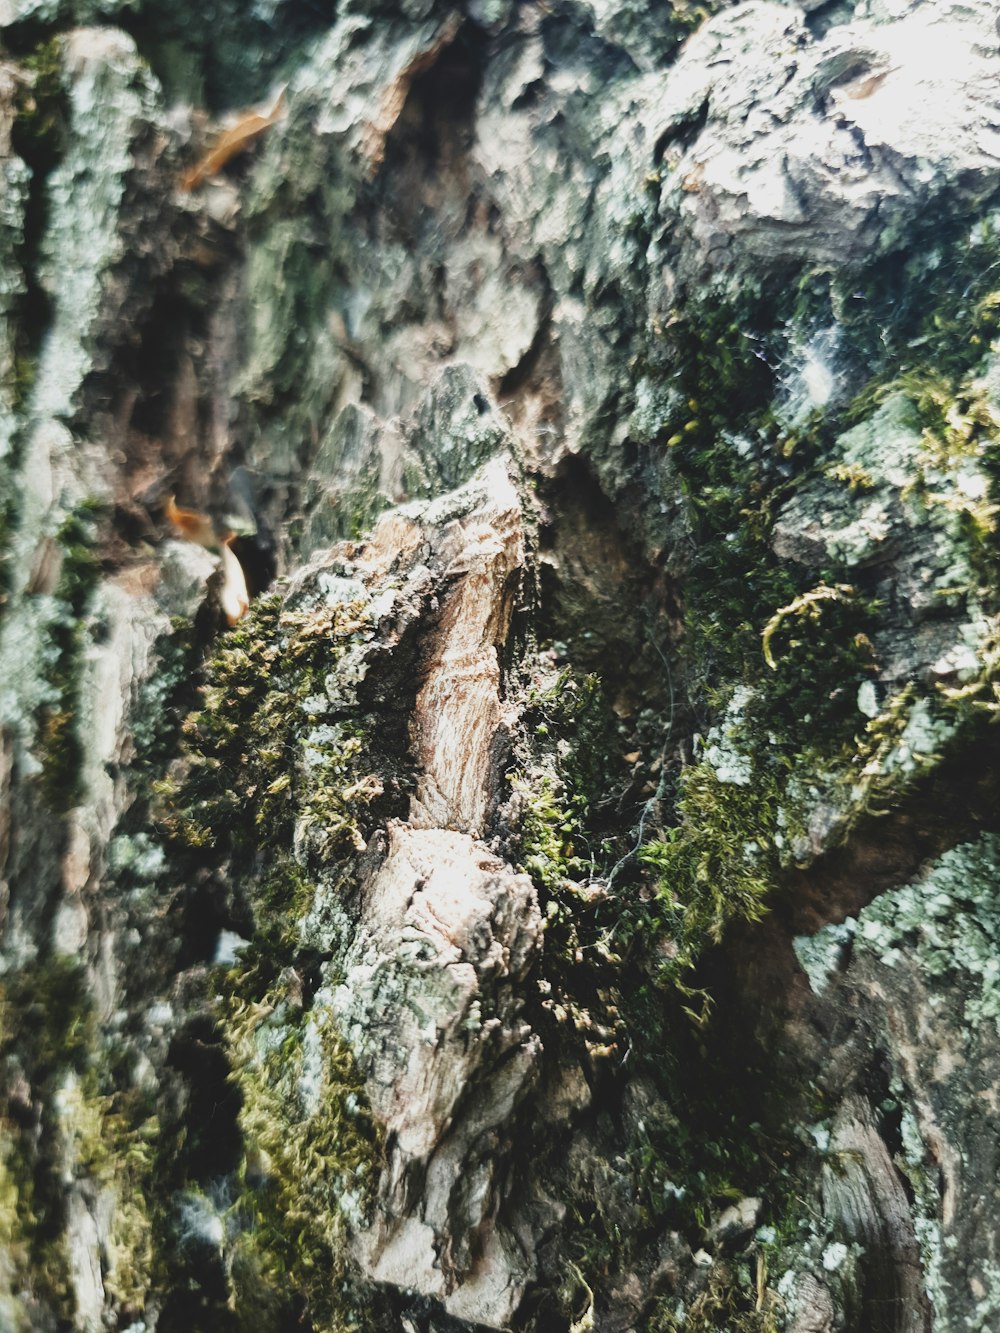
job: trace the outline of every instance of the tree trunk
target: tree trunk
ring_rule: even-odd
[[[986,1],[676,4],[487,0],[180,6],[68,0],[0,0],[0,1129],[0,1329],[586,1333],[904,1333],[994,1329],[1000,1316],[995,1123],[1000,1085],[997,508],[1000,479],[1000,41]]]

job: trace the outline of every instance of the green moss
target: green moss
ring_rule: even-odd
[[[93,1073],[81,1079],[70,1073],[59,1086],[55,1099],[61,1142],[59,1157],[63,1167],[87,1178],[94,1186],[114,1194],[106,1253],[105,1290],[112,1299],[119,1315],[142,1313],[153,1278],[154,1207],[151,1203],[159,1126],[154,1116],[137,1125],[128,1116],[114,1109],[115,1097],[97,1092]]]
[[[893,808],[1000,699],[993,615],[996,608],[996,401],[990,345],[997,335],[996,235],[982,235],[967,256],[968,238],[951,238],[938,256],[939,270],[921,285],[915,257],[880,261],[865,274],[815,278],[816,306],[768,305],[752,293],[712,312],[694,303],[656,336],[642,375],[654,383],[657,364],[670,391],[654,396],[664,409],[658,437],[687,493],[692,541],[684,578],[687,684],[705,739],[676,783],[662,786],[654,836],[638,854],[657,887],[620,881],[614,944],[649,980],[618,985],[617,998],[635,1062],[672,1107],[621,1149],[621,1171],[634,1182],[637,1217],[705,1236],[730,1190],[766,1194],[772,1221],[794,1191],[788,1166],[801,1150],[782,1144],[782,1101],[797,1105],[803,1090],[774,1089],[765,1130],[734,1111],[728,1126],[718,1109],[727,1099],[704,1052],[717,1049],[732,1087],[733,1059],[725,1061],[725,1037],[712,1022],[712,958],[705,954],[735,920],[757,920],[790,864],[838,841],[859,817]],[[955,668],[935,690],[923,665],[880,703],[876,674],[900,610],[876,601],[875,537],[855,523],[863,508],[884,501],[890,513],[932,547],[940,612],[956,619]],[[662,1301],[649,1322],[655,1330],[780,1328],[782,1305],[768,1287],[766,1264],[789,1266],[797,1223],[774,1226],[774,1247],[750,1247],[753,1263],[716,1261],[701,1296]],[[809,415],[788,436],[776,410],[783,389],[767,365],[780,365],[788,331],[837,326],[845,374],[855,364],[878,372],[852,402]],[[979,934],[944,939],[943,920],[966,926],[954,900],[935,908],[919,897],[898,907],[940,944],[948,968],[962,951],[980,977],[991,956]],[[781,560],[774,554],[773,519],[796,505],[802,517],[827,516],[814,566]],[[579,1263],[586,1281],[621,1257],[596,1204],[581,1209],[580,1225],[595,1258]],[[686,1009],[705,1045],[694,1051],[676,1019]],[[891,927],[872,919],[870,947],[878,947]],[[542,823],[558,836],[564,805]],[[703,1094],[699,1105],[688,1057],[695,1059]],[[559,861],[557,836],[547,860]]]
[[[751,1116],[759,1090],[743,1089],[749,1104],[734,1107],[732,1093],[739,1058],[718,1049],[715,1063],[694,1047],[675,1026],[676,1012],[660,990],[647,996],[646,1026],[642,1028],[634,997],[626,1006],[633,1041],[632,1089],[647,1089],[626,1115],[598,1132],[602,1136],[571,1157],[563,1196],[568,1206],[564,1238],[572,1262],[559,1296],[569,1318],[581,1318],[589,1304],[600,1328],[599,1310],[610,1276],[642,1264],[646,1245],[662,1245],[665,1233],[680,1233],[692,1250],[705,1249],[714,1259],[706,1287],[686,1273],[686,1294],[649,1302],[641,1327],[679,1329],[686,1315],[696,1330],[769,1330],[781,1309],[769,1274],[779,1272],[785,1248],[797,1233],[799,1214],[791,1205],[796,1144],[784,1131],[779,1137]],[[713,1229],[726,1209],[747,1195],[766,1196],[763,1212],[767,1225],[744,1237],[737,1256],[730,1259],[732,1241],[721,1247]],[[772,1104],[787,1091],[772,1084],[765,1092]]]
[[[68,1258],[64,1250],[66,1173],[89,1180],[95,1188],[113,1192],[104,1283],[120,1314],[142,1312],[153,1272],[153,1205],[158,1123],[134,1095],[101,1091],[103,1062],[98,1048],[96,1023],[83,969],[75,960],[55,957],[5,977],[0,988],[0,1054],[23,1071],[42,1113],[37,1128],[24,1130],[5,1118],[3,1163],[0,1167],[0,1230],[8,1239],[14,1268],[57,1308],[69,1313],[72,1303]]]
[[[745,785],[721,781],[708,762],[687,769],[683,775],[677,807],[681,820],[663,839],[647,843],[638,853],[644,863],[656,869],[659,886],[654,925],[657,932],[663,934],[664,972],[679,976],[694,963],[703,946],[719,942],[726,926],[735,918],[758,921],[766,909],[766,899],[775,882],[776,860],[773,841],[779,807],[777,783],[772,775],[757,771]]]
[[[54,955],[48,960],[7,974],[0,981],[0,1035],[6,1050],[11,1050],[15,1041],[18,1058],[23,1061],[33,1081],[46,1083],[62,1068],[82,1069],[92,1049],[94,1020],[86,987],[84,970],[77,960]]]
[[[514,864],[533,878],[546,923],[546,979],[548,990],[540,1021],[553,1028],[550,1041],[587,1049],[600,1060],[613,1050],[617,1025],[608,969],[618,966],[607,940],[619,910],[599,884],[625,848],[616,820],[618,784],[625,785],[628,776],[617,750],[615,721],[598,678],[562,671],[529,689],[516,754],[519,762],[509,775],[514,795],[509,812],[517,835],[508,852]]]
[[[797,856],[812,791],[835,773],[860,810],[868,793],[857,792],[864,719],[857,706],[857,691],[872,669],[871,643],[862,626],[870,623],[872,608],[859,603],[850,588],[819,586],[777,609],[757,637],[758,685],[736,689],[705,738],[701,760],[680,773],[669,825],[639,850],[640,861],[654,870],[658,887],[655,900],[634,909],[629,928],[650,940],[661,963],[661,976],[680,982],[706,946],[718,943],[733,920],[758,920],[767,909],[767,901],[780,882],[783,867]],[[879,742],[871,734],[872,760]]]
[[[616,858],[615,786],[627,783],[625,767],[617,752],[619,745],[615,722],[599,678],[562,669],[542,684],[534,683],[527,692],[522,720],[523,734],[518,747],[518,764],[508,776],[520,798],[521,816],[518,863],[534,879],[547,903],[569,882],[584,876],[593,877]]]
[[[901,504],[905,521],[916,529],[933,528],[939,541],[925,540],[932,563],[947,557],[954,569],[950,587],[940,580],[941,605],[959,606],[963,598],[996,586],[998,571],[995,536],[997,489],[996,435],[1000,424],[991,381],[1000,324],[1000,215],[991,214],[970,229],[964,224],[921,250],[885,257],[854,273],[811,278],[816,303],[794,317],[800,326],[837,325],[838,357],[844,368],[856,367],[869,378],[845,406],[826,415],[824,430],[833,455],[826,463],[827,476],[846,482],[855,493],[869,491],[886,502]],[[833,442],[832,430],[853,426]],[[905,446],[905,456],[892,446],[897,440]]]
[[[376,819],[384,782],[372,765],[382,749],[370,736],[360,710],[348,701],[332,703],[326,687],[350,647],[358,648],[368,630],[360,603],[291,610],[276,595],[259,600],[206,666],[201,708],[184,723],[186,754],[183,774],[158,784],[157,822],[172,840],[176,854],[192,861],[228,860],[250,896],[262,955],[288,960],[297,943],[299,920],[309,905],[313,872],[340,864],[345,877]]]
[[[993,493],[983,474],[996,422],[985,390],[975,380],[1000,304],[976,265],[996,244],[987,237],[975,261],[962,259],[958,242],[933,282],[935,318],[914,307],[903,311],[878,360],[884,372],[847,408],[813,413],[790,441],[774,414],[781,390],[772,371],[793,331],[838,324],[846,361],[873,337],[872,311],[855,309],[845,293],[867,288],[867,278],[818,276],[792,299],[770,302],[752,289],[713,307],[695,301],[652,335],[645,375],[659,364],[673,391],[673,405],[660,433],[688,496],[692,546],[684,583],[688,689],[694,704],[722,727],[736,686],[753,694],[726,747],[710,740],[704,760],[684,774],[664,830],[642,855],[660,882],[656,913],[630,912],[640,932],[652,933],[676,976],[737,917],[756,919],[786,863],[815,854],[816,838],[840,839],[860,813],[892,804],[937,761],[954,733],[963,700],[989,706],[994,696],[984,644],[966,651],[979,652],[978,686],[934,700],[933,689],[901,690],[868,721],[859,706],[859,693],[876,671],[888,611],[873,598],[868,574],[851,569],[849,543],[863,504],[903,505],[916,530],[937,532],[946,547],[939,578],[943,609],[979,595],[996,580]],[[792,507],[805,518],[832,508],[829,491],[844,486],[842,543],[831,532],[816,567],[777,559],[772,535],[774,516]],[[871,302],[881,281],[897,289],[888,259],[870,269]],[[912,468],[890,445],[904,427],[915,451]],[[891,430],[870,425],[871,412],[892,415]],[[888,301],[879,289],[878,319],[889,320]],[[804,834],[813,811],[825,833]],[[869,432],[886,458],[863,450]],[[952,287],[957,270],[968,280],[959,294]],[[837,435],[852,418],[865,424]],[[906,422],[900,425],[896,404],[906,406]],[[903,468],[910,478],[902,489],[896,474]],[[913,352],[926,338],[927,354]]]
[[[993,488],[980,483],[996,469],[990,444],[997,431],[994,410],[977,378],[1000,324],[997,284],[1000,250],[997,218],[934,239],[930,250],[882,257],[858,272],[808,274],[797,292],[770,302],[751,289],[709,309],[697,301],[677,312],[667,328],[651,335],[649,362],[668,376],[679,406],[661,428],[690,499],[695,551],[685,583],[687,643],[699,692],[757,682],[752,641],[779,608],[792,605],[822,582],[832,586],[850,579],[833,550],[824,567],[808,572],[778,561],[771,550],[771,516],[819,467],[861,498],[881,481],[863,457],[840,452],[843,427],[866,420],[894,398],[910,403],[921,447],[904,493],[987,583],[996,583]],[[837,330],[837,357],[847,375],[855,365],[872,377],[850,403],[814,413],[792,442],[772,413],[781,388],[770,365],[780,365],[786,347],[803,345],[817,328]],[[809,700],[809,671],[800,672],[799,712],[810,715],[814,731],[824,731]],[[829,626],[825,638],[838,654],[842,641]],[[877,616],[858,627],[870,636]]]
[[[8,1157],[12,1155],[11,1142],[14,1130],[4,1117],[0,1117],[0,1257],[0,1321],[6,1320],[4,1327],[9,1328],[11,1333],[30,1333],[29,1318],[18,1297],[7,1298],[6,1292],[16,1290],[16,1276],[28,1272],[28,1246],[24,1226],[22,1193],[16,1176],[8,1164]]]
[[[626,858],[635,841],[601,836],[604,810],[618,811],[613,775],[620,741],[596,680],[562,673],[530,695],[520,765],[514,774],[516,806],[521,812],[520,865],[533,876],[546,912],[545,995],[537,1021],[550,1051],[563,1050],[589,1062],[596,1083],[627,1052],[632,1076],[657,1088],[648,1104],[599,1130],[600,1140],[567,1166],[565,1244],[573,1262],[558,1297],[565,1319],[574,1327],[598,1326],[608,1274],[627,1271],[651,1237],[673,1228],[708,1245],[711,1223],[732,1201],[779,1179],[782,1149],[765,1129],[733,1109],[722,1089],[732,1083],[733,1060],[724,1060],[725,1073],[709,1073],[703,1051],[693,1049],[691,1015],[704,1025],[711,1010],[707,995],[696,986],[691,965],[735,916],[758,917],[777,877],[781,763],[751,760],[746,785],[722,781],[707,760],[686,770],[676,794],[670,780],[663,782],[657,820],[674,794],[676,829],[646,845],[640,862]],[[742,1328],[766,1330],[741,1274],[731,1293],[701,1307],[702,1327],[725,1327],[728,1314],[747,1318]],[[612,893],[604,888],[612,866],[620,867]]]
[[[926,225],[926,234],[912,236],[905,248],[883,255],[858,268],[847,270],[814,270],[802,275],[789,313],[792,324],[800,328],[837,327],[846,361],[853,361],[868,378],[869,393],[901,373],[925,367],[953,379],[962,377],[976,366],[1000,329],[1000,281],[1000,213],[982,216],[971,228],[963,218],[942,227],[940,218]],[[864,399],[858,399],[848,415],[866,412]]]
[[[575,854],[573,837],[580,832],[579,812],[584,800],[579,794],[568,796],[555,776],[542,774],[533,787],[518,777],[513,778],[513,787],[524,799],[522,830],[522,860],[520,866],[550,898],[566,888],[568,881],[586,871],[587,863]]]
[[[40,42],[19,64],[26,79],[18,92],[17,117],[12,130],[12,142],[15,152],[35,169],[42,167],[42,174],[58,160],[64,148],[68,110],[68,104],[62,64],[63,36],[55,34]]]
[[[718,0],[707,0],[700,4],[684,0],[675,0],[662,6],[652,15],[644,4],[629,0],[623,0],[608,11],[602,11],[599,30],[603,38],[621,46],[626,50],[639,49],[658,66],[669,62],[675,55],[683,40],[720,7]]]
[[[401,775],[388,725],[376,731],[356,692],[367,671],[365,655],[373,636],[360,585],[344,578],[348,599],[286,601],[279,593],[259,600],[206,663],[199,707],[184,723],[184,756],[169,780],[159,784],[154,818],[171,843],[171,859],[194,866],[223,865],[254,917],[253,939],[216,983],[223,994],[220,1025],[240,1099],[245,1162],[227,1225],[226,1260],[231,1277],[230,1306],[240,1328],[283,1327],[306,1302],[311,1328],[332,1331],[366,1327],[365,1302],[355,1293],[347,1253],[348,1227],[362,1225],[382,1152],[349,1047],[338,1036],[318,984],[323,968],[302,928],[321,878],[326,892],[348,889],[366,839],[399,797]]]
[[[27,403],[34,385],[37,373],[37,361],[31,352],[15,351],[13,372],[11,405],[14,411],[22,409]]]
[[[273,1305],[275,1293],[292,1288],[304,1294],[312,1327],[319,1333],[345,1333],[365,1327],[365,1307],[350,1283],[347,1247],[348,1232],[362,1224],[368,1212],[382,1152],[381,1135],[367,1105],[363,1080],[321,1001],[305,1014],[289,995],[287,982],[279,982],[259,1004],[231,999],[226,1025],[235,1077],[244,1099],[240,1119],[247,1150],[243,1187],[236,1207],[240,1230],[232,1265],[232,1305],[243,1328],[257,1329],[261,1310]]]
[[[309,510],[309,517],[297,539],[298,549],[310,550],[342,540],[358,541],[372,530],[380,514],[393,503],[380,489],[378,475],[379,460],[376,455],[368,458],[364,478],[355,484],[343,484],[344,472],[314,463],[314,469],[319,481],[312,485],[316,497]],[[426,490],[426,485],[418,490],[404,485],[405,494],[412,496]],[[340,484],[330,481],[336,477]]]
[[[779,470],[778,433],[771,409],[775,380],[768,366],[767,339],[778,318],[772,302],[752,289],[729,301],[695,301],[674,313],[668,325],[650,331],[646,374],[666,381],[672,391],[673,410],[661,421],[660,438],[687,499],[691,546],[684,577],[686,653],[693,686],[704,693],[755,676],[755,645],[761,627],[775,608],[790,601],[797,591],[793,576],[774,555],[770,545],[771,516],[786,483]]]
[[[936,253],[886,256],[859,273],[810,275],[799,293],[771,301],[753,290],[713,304],[693,301],[651,336],[635,371],[642,388],[641,439],[664,452],[666,474],[685,489],[691,541],[682,561],[688,696],[704,741],[678,779],[661,782],[653,808],[646,810],[641,874],[616,875],[611,902],[600,909],[615,952],[630,962],[612,982],[636,1069],[655,1083],[671,1111],[637,1135],[614,1129],[615,1169],[574,1187],[575,1260],[564,1306],[580,1322],[600,1306],[600,1275],[624,1263],[611,1200],[616,1190],[634,1190],[634,1220],[706,1234],[729,1192],[767,1192],[772,1220],[791,1189],[785,1165],[796,1149],[767,1141],[802,1090],[772,1089],[773,1121],[755,1131],[737,1111],[723,1124],[736,1058],[724,1059],[725,1037],[710,1021],[714,957],[705,953],[735,920],[757,920],[789,866],[842,838],[857,818],[896,806],[956,742],[977,712],[993,715],[1000,700],[1000,635],[987,632],[996,608],[996,379],[980,383],[997,332],[999,243],[992,224],[935,241]],[[855,522],[863,506],[884,501],[893,524],[902,521],[933,552],[936,601],[923,615],[956,620],[956,668],[936,690],[923,662],[881,699],[887,659],[900,640],[900,606],[880,604],[878,541]],[[782,1305],[767,1283],[766,1262],[777,1268],[801,1218],[744,1262],[716,1262],[700,1296],[660,1303],[650,1328],[769,1330],[782,1326]],[[580,843],[573,786],[552,768],[527,797],[531,869],[546,895],[571,903]],[[833,327],[842,383],[855,373],[861,392],[783,427],[780,373],[788,350]],[[799,499],[803,517],[844,516],[843,542],[825,528],[813,565],[776,556],[773,521]],[[677,1021],[684,1008],[698,1021],[695,1047]],[[727,1072],[718,1084],[704,1053],[715,1047]],[[702,1101],[688,1090],[704,1082]]]
[[[772,530],[775,515],[794,489],[796,476],[812,471],[833,442],[833,422],[815,413],[808,428],[801,428],[792,449],[774,414],[778,386],[770,363],[779,361],[786,338],[787,302],[776,303],[750,288],[727,302],[695,302],[675,314],[674,321],[653,340],[651,355],[674,385],[681,407],[663,426],[672,460],[688,496],[693,551],[684,578],[686,654],[692,689],[710,703],[729,694],[735,683],[763,687],[781,713],[781,723],[809,714],[812,734],[825,730],[828,686],[835,671],[857,678],[856,666],[842,658],[855,656],[854,635],[871,626],[871,607],[858,598],[855,615],[836,614],[800,645],[794,673],[787,668],[770,680],[760,650],[760,634],[786,608],[814,601],[816,582],[813,572],[780,560],[773,551]],[[821,570],[830,585],[844,580]]]

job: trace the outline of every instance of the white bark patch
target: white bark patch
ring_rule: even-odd
[[[453,521],[445,529],[442,555],[446,558],[446,577],[456,583],[445,597],[432,643],[425,682],[418,695],[411,733],[422,772],[410,820],[418,828],[454,828],[478,836],[493,797],[488,779],[490,748],[502,720],[498,650],[507,638],[518,577],[524,563],[524,545],[519,498],[500,460],[486,469],[490,499],[466,518]]]
[[[352,1045],[363,1070],[373,1111],[385,1126],[389,1155],[380,1190],[378,1225],[357,1238],[358,1259],[374,1280],[413,1288],[442,1299],[453,1315],[502,1328],[518,1307],[533,1261],[497,1225],[496,1137],[531,1084],[541,1051],[537,1037],[519,1016],[518,988],[540,943],[542,926],[535,891],[527,876],[518,875],[465,833],[392,824],[388,856],[366,891],[362,920],[343,964],[344,982],[330,997],[335,1020]],[[423,1179],[418,1217],[409,1201],[414,1182]]]
[[[100,1259],[100,1237],[97,1224],[92,1213],[78,1190],[73,1188],[69,1194],[66,1223],[66,1246],[72,1286],[76,1304],[77,1328],[96,1331],[102,1327],[105,1298]]]
[[[962,180],[967,197],[986,197],[996,186],[1000,156],[1000,104],[996,95],[1000,53],[994,28],[995,8],[984,4],[912,5],[911,12],[887,22],[875,14],[833,27],[823,38],[812,38],[795,6],[760,2],[725,7],[693,36],[670,71],[651,73],[629,95],[648,102],[643,116],[653,143],[667,130],[674,132],[708,108],[706,126],[682,150],[668,143],[663,212],[680,216],[685,270],[716,275],[735,261],[798,258],[839,263],[888,246],[946,183]]]
[[[394,821],[389,827],[390,853],[368,888],[361,927],[345,960],[345,981],[334,993],[334,1012],[367,1070],[373,1109],[389,1130],[404,1158],[427,1159],[450,1126],[460,1098],[483,1066],[527,1037],[529,1031],[510,1014],[501,1023],[498,1014],[517,1007],[513,996],[500,990],[522,974],[542,932],[534,888],[527,876],[517,874],[467,835],[441,830],[416,830]]]

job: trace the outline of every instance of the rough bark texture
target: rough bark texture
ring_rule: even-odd
[[[1000,837],[995,733],[1000,655],[1000,38],[986,1],[660,4],[645,0],[119,3],[114,0],[0,0],[0,1329],[37,1330],[613,1333],[964,1333],[1000,1325],[996,1117],[1000,1108]],[[233,627],[223,612],[244,575],[252,606]]]

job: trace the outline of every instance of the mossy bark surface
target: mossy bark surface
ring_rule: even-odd
[[[820,4],[474,0],[170,6],[151,1],[0,0],[0,1325],[3,1329],[587,1333],[902,1333],[994,1329],[1000,1305],[994,1124],[1000,1091],[996,718],[1000,705],[1000,39],[986,2]],[[234,578],[251,606],[233,625]]]

